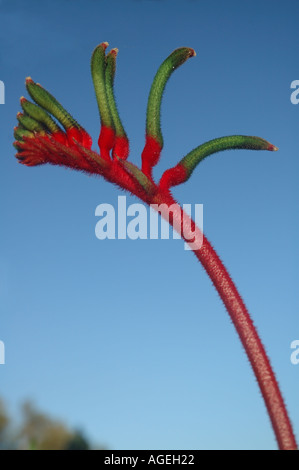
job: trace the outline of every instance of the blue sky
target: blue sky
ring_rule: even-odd
[[[172,75],[163,100],[162,126],[165,145],[161,161],[155,170],[155,178],[196,146],[212,138],[233,134],[259,135],[280,147],[278,152],[233,151],[215,155],[203,162],[185,185],[173,189],[179,203],[204,204],[204,231],[232,275],[252,315],[275,370],[297,435],[299,437],[299,365],[290,364],[291,342],[299,338],[298,254],[298,143],[299,107],[290,103],[291,81],[299,79],[298,1],[182,1],[175,0],[29,1],[0,1],[0,78],[5,84],[5,104],[0,106],[1,152],[1,220],[0,283],[1,306],[0,339],[5,343],[6,364],[0,366],[0,393],[14,413],[22,399],[32,398],[38,407],[74,427],[81,427],[91,439],[114,449],[276,449],[276,443],[257,384],[234,328],[211,282],[191,252],[186,252],[180,240],[98,240],[95,235],[95,209],[101,202],[116,205],[120,191],[103,180],[60,168],[45,166],[30,168],[17,164],[12,145],[20,96],[26,95],[24,80],[29,75],[52,93],[92,135],[95,149],[100,125],[90,74],[90,59],[93,48],[103,40],[120,49],[115,84],[118,107],[131,142],[131,161],[138,165],[144,142],[145,111],[150,84],[158,67],[171,51],[180,46],[193,47],[198,54]],[[127,204],[139,202],[128,195]]]

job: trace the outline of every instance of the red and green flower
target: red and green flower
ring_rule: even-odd
[[[91,174],[97,174],[135,195],[148,204],[164,204],[169,207],[176,202],[171,193],[171,187],[186,182],[201,161],[209,155],[225,150],[236,149],[264,150],[275,151],[276,147],[260,137],[240,135],[221,137],[202,144],[191,151],[174,166],[163,173],[158,183],[153,180],[152,168],[158,163],[163,147],[163,139],[160,120],[162,96],[167,82],[174,70],[190,58],[195,56],[194,50],[185,46],[172,52],[160,66],[154,78],[148,100],[146,119],[145,146],[141,156],[141,169],[127,160],[129,153],[129,141],[117,109],[114,93],[114,81],[118,49],[112,49],[106,54],[108,43],[104,42],[95,48],[91,61],[91,70],[100,117],[101,128],[98,140],[98,150],[92,149],[92,139],[87,132],[49,92],[30,78],[26,78],[26,88],[33,102],[21,97],[22,112],[17,113],[18,126],[14,129],[16,156],[20,163],[27,166],[34,166],[47,163],[64,166]],[[261,390],[280,449],[297,449],[296,443],[291,424],[275,377],[269,360],[245,305],[230,276],[217,254],[203,234],[203,243],[200,249],[193,249],[195,255],[202,264],[216,288],[234,324],[251,364]],[[185,218],[183,209],[181,209],[182,225]],[[169,222],[174,226],[174,220],[170,217]]]

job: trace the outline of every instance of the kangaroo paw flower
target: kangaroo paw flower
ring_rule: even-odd
[[[52,95],[39,84],[34,82],[29,76],[26,80],[26,87],[28,92],[31,97],[40,107],[44,109],[59,121],[59,122],[64,128],[70,145],[73,145],[72,139],[74,138],[85,146],[91,148],[92,141],[89,135],[78,123],[65,109]]]
[[[199,163],[210,154],[229,149],[243,149],[276,151],[277,147],[258,137],[238,135],[223,137],[204,143],[187,154],[176,166],[165,171],[162,176],[159,185],[155,183],[152,176],[152,169],[158,162],[163,145],[160,117],[162,96],[167,82],[174,70],[195,54],[193,49],[184,47],[175,50],[160,66],[155,76],[149,94],[146,117],[146,141],[142,156],[142,170],[126,159],[129,153],[129,141],[120,118],[114,97],[114,79],[116,68],[117,49],[113,49],[106,55],[108,43],[103,42],[93,50],[91,61],[91,72],[100,115],[101,127],[98,143],[100,152],[92,150],[92,140],[87,132],[49,92],[30,78],[26,78],[26,88],[34,104],[22,96],[21,101],[22,112],[17,113],[18,124],[14,129],[14,146],[17,151],[16,156],[20,163],[27,166],[35,166],[47,163],[64,166],[91,174],[101,175],[107,180],[130,192],[148,204],[165,207],[169,222],[182,236],[186,242],[191,242],[184,232],[187,223],[187,233],[190,233],[189,221],[191,226],[200,232],[195,223],[175,201],[169,188],[187,181]],[[218,292],[232,320],[249,359],[261,390],[280,449],[296,449],[297,445],[288,414],[269,360],[244,303],[225,267],[206,237],[202,234],[203,243],[192,248],[195,255],[202,264]],[[168,208],[176,207],[176,215],[169,215]]]
[[[34,166],[48,163],[62,165],[89,172],[95,173],[95,164],[91,165],[79,145],[83,145],[85,150],[91,149],[92,141],[90,136],[50,93],[34,81],[30,77],[26,79],[26,87],[28,92],[35,102],[34,104],[22,96],[20,102],[24,113],[18,113],[17,117],[19,124],[14,130],[14,134],[16,141],[14,144],[18,151],[16,156],[21,163],[28,166]]]
[[[184,47],[175,50],[166,58],[159,68],[154,78],[149,95],[147,107],[146,122],[146,141],[142,156],[142,170],[150,179],[152,176],[152,168],[158,163],[163,146],[163,138],[161,128],[161,105],[163,93],[167,82],[173,72],[189,58],[196,55],[194,49]]]
[[[203,159],[212,154],[225,150],[237,149],[264,150],[275,151],[279,149],[267,141],[259,137],[238,135],[233,135],[219,138],[209,141],[199,146],[190,152],[174,167],[165,171],[162,176],[159,184],[161,188],[166,189],[172,186],[178,185],[187,181],[197,166]]]
[[[104,42],[97,46],[93,52],[91,60],[91,70],[93,82],[100,115],[101,127],[100,135],[98,141],[101,156],[107,160],[110,160],[110,152],[113,147],[115,138],[115,129],[108,99],[105,79],[106,61],[105,51],[108,46],[108,42]]]
[[[118,49],[114,48],[108,53],[106,57],[105,80],[106,92],[111,115],[115,132],[115,137],[113,145],[112,154],[114,158],[127,159],[129,152],[129,141],[120,118],[117,107],[114,94],[114,80],[116,68],[116,58],[118,53]]]

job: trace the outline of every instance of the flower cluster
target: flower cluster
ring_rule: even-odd
[[[162,96],[167,82],[173,71],[191,57],[195,56],[195,52],[192,48],[182,47],[172,52],[160,66],[154,78],[149,96],[147,108],[145,146],[141,156],[142,162],[141,169],[127,160],[129,153],[129,141],[119,115],[114,94],[114,79],[116,67],[117,48],[112,49],[106,54],[108,43],[103,41],[93,52],[91,62],[91,70],[101,122],[101,128],[98,142],[99,152],[92,150],[92,138],[62,105],[46,90],[30,78],[26,78],[26,88],[34,103],[22,97],[20,101],[23,112],[17,114],[18,126],[14,129],[16,156],[21,163],[27,166],[33,166],[49,163],[55,165],[61,165],[93,174],[98,174],[148,202],[159,192],[169,192],[170,187],[185,182],[202,159],[211,154],[225,149],[242,148],[261,150],[277,150],[274,146],[260,137],[242,136],[231,136],[218,138],[199,146],[186,155],[176,166],[165,171],[157,185],[153,180],[152,169],[158,163],[163,146],[160,116]]]

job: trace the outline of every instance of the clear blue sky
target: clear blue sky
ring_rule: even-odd
[[[0,337],[6,347],[6,364],[0,366],[0,392],[13,413],[21,401],[31,397],[39,408],[75,427],[81,427],[92,440],[116,449],[276,449],[276,442],[253,373],[224,307],[200,264],[179,240],[98,240],[95,236],[95,209],[100,202],[116,205],[120,191],[103,180],[49,165],[29,169],[17,163],[12,145],[20,96],[26,95],[24,80],[28,75],[52,92],[92,135],[95,149],[99,130],[99,118],[91,80],[89,63],[93,48],[103,40],[119,50],[116,89],[119,109],[131,142],[131,161],[139,165],[144,139],[145,110],[150,84],[159,65],[173,49],[182,46],[193,47],[198,54],[172,75],[163,100],[162,122],[165,145],[161,162],[154,171],[156,177],[199,144],[213,138],[231,134],[259,135],[279,147],[279,152],[232,151],[212,156],[199,166],[187,184],[173,190],[179,203],[204,204],[204,231],[223,260],[241,292],[271,358],[297,435],[299,437],[299,367],[290,363],[290,343],[299,338],[298,243],[299,106],[290,104],[290,83],[299,78],[298,1],[233,1],[139,0],[29,1],[1,0],[0,5],[0,78],[5,84],[5,105],[0,105],[1,154]],[[128,196],[128,204],[139,201]]]

